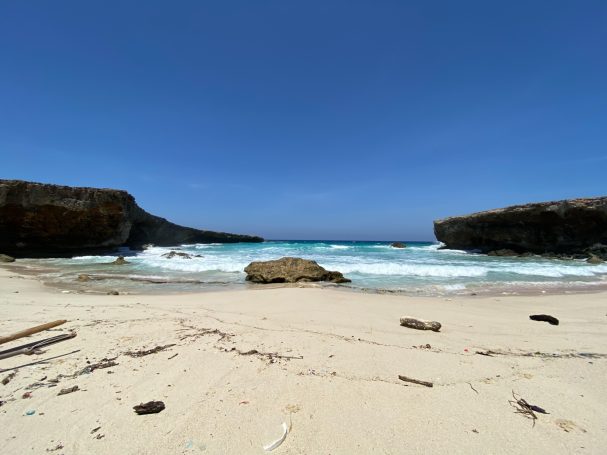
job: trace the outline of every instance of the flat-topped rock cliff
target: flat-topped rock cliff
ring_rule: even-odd
[[[68,256],[107,250],[121,246],[137,248],[149,243],[161,246],[192,243],[215,243],[260,242],[264,240],[259,237],[201,230],[180,226],[148,213],[137,205],[133,196],[122,190],[75,187],[36,183],[18,180],[0,180],[0,252],[19,257],[39,257]]]
[[[570,255],[582,257],[594,254],[603,257],[607,256],[607,197],[577,199],[519,205],[438,220],[434,222],[434,231],[437,239],[452,249],[479,250],[485,253],[501,250],[511,250],[515,253],[525,253]]]

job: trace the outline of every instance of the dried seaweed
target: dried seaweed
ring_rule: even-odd
[[[161,352],[171,347],[175,346],[175,344],[166,344],[168,345],[160,346],[160,345],[148,350],[130,351],[126,352],[125,355],[132,357],[141,357]]]
[[[512,395],[515,400],[509,400],[510,405],[515,408],[515,413],[523,415],[524,417],[533,420],[533,426],[535,426],[535,422],[537,419],[536,413],[547,414],[549,413],[539,406],[529,404],[526,400],[516,395],[512,390]]]

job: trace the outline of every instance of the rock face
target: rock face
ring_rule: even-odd
[[[4,254],[0,254],[0,262],[14,262],[15,260],[16,259],[12,257]]]
[[[262,242],[263,238],[201,230],[180,226],[148,213],[137,205],[134,198],[125,191],[106,189],[71,187],[14,180],[0,180],[0,250],[16,257],[39,257],[68,256],[99,251],[107,251],[119,246],[128,246],[140,249],[144,244],[151,243],[160,246],[191,243],[209,243]]]
[[[527,253],[569,255],[584,257],[593,254],[602,257],[607,253],[607,203],[607,197],[578,199],[522,205],[475,213],[470,215],[445,218],[434,222],[434,231],[437,239],[445,244],[447,248],[471,250],[479,250],[484,253],[495,251],[503,252],[510,249],[509,254],[518,253]]]
[[[283,283],[325,281],[336,283],[346,283],[352,281],[342,276],[341,272],[332,271],[328,271],[313,261],[299,258],[285,257],[277,260],[250,263],[244,270],[247,274],[246,280],[258,283]]]

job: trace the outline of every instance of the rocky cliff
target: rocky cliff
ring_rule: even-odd
[[[434,231],[437,239],[451,249],[479,250],[485,253],[498,250],[511,250],[516,253],[526,253],[569,255],[583,257],[592,254],[607,256],[607,197],[600,197],[528,204],[475,213],[470,215],[445,218],[434,222]]]
[[[260,242],[264,240],[259,237],[201,230],[180,226],[148,213],[137,205],[134,198],[126,191],[106,189],[72,187],[13,180],[0,180],[0,252],[19,257],[38,257],[67,256],[108,250],[121,246],[138,248],[147,243],[163,246],[190,243],[211,243]]]

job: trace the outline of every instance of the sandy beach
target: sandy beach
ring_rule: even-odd
[[[332,289],[286,288],[175,295],[91,295],[68,293],[40,284],[36,278],[0,268],[0,330],[3,335],[56,319],[70,320],[58,328],[2,345],[4,349],[74,330],[78,337],[49,347],[41,355],[21,355],[0,361],[2,370],[69,353],[46,363],[20,368],[10,382],[0,386],[3,453],[110,454],[264,453],[263,447],[281,436],[283,421],[291,427],[285,442],[272,453],[296,454],[409,453],[605,453],[607,422],[605,376],[607,372],[607,294],[599,293],[586,295],[428,298],[346,292]],[[406,315],[439,321],[444,325],[439,333],[399,327],[399,318]],[[537,414],[535,425],[509,403],[513,392],[530,403],[545,409],[550,414]],[[167,408],[159,414],[137,416],[132,406],[153,400],[162,400]],[[533,313],[547,313],[560,318],[560,326],[528,320]],[[435,383],[431,388],[399,381],[399,374]],[[86,367],[112,358],[117,365],[82,373]],[[165,350],[139,357],[127,354],[168,345]],[[59,390],[78,385],[78,391],[58,397]],[[493,351],[492,357],[475,353]]]

